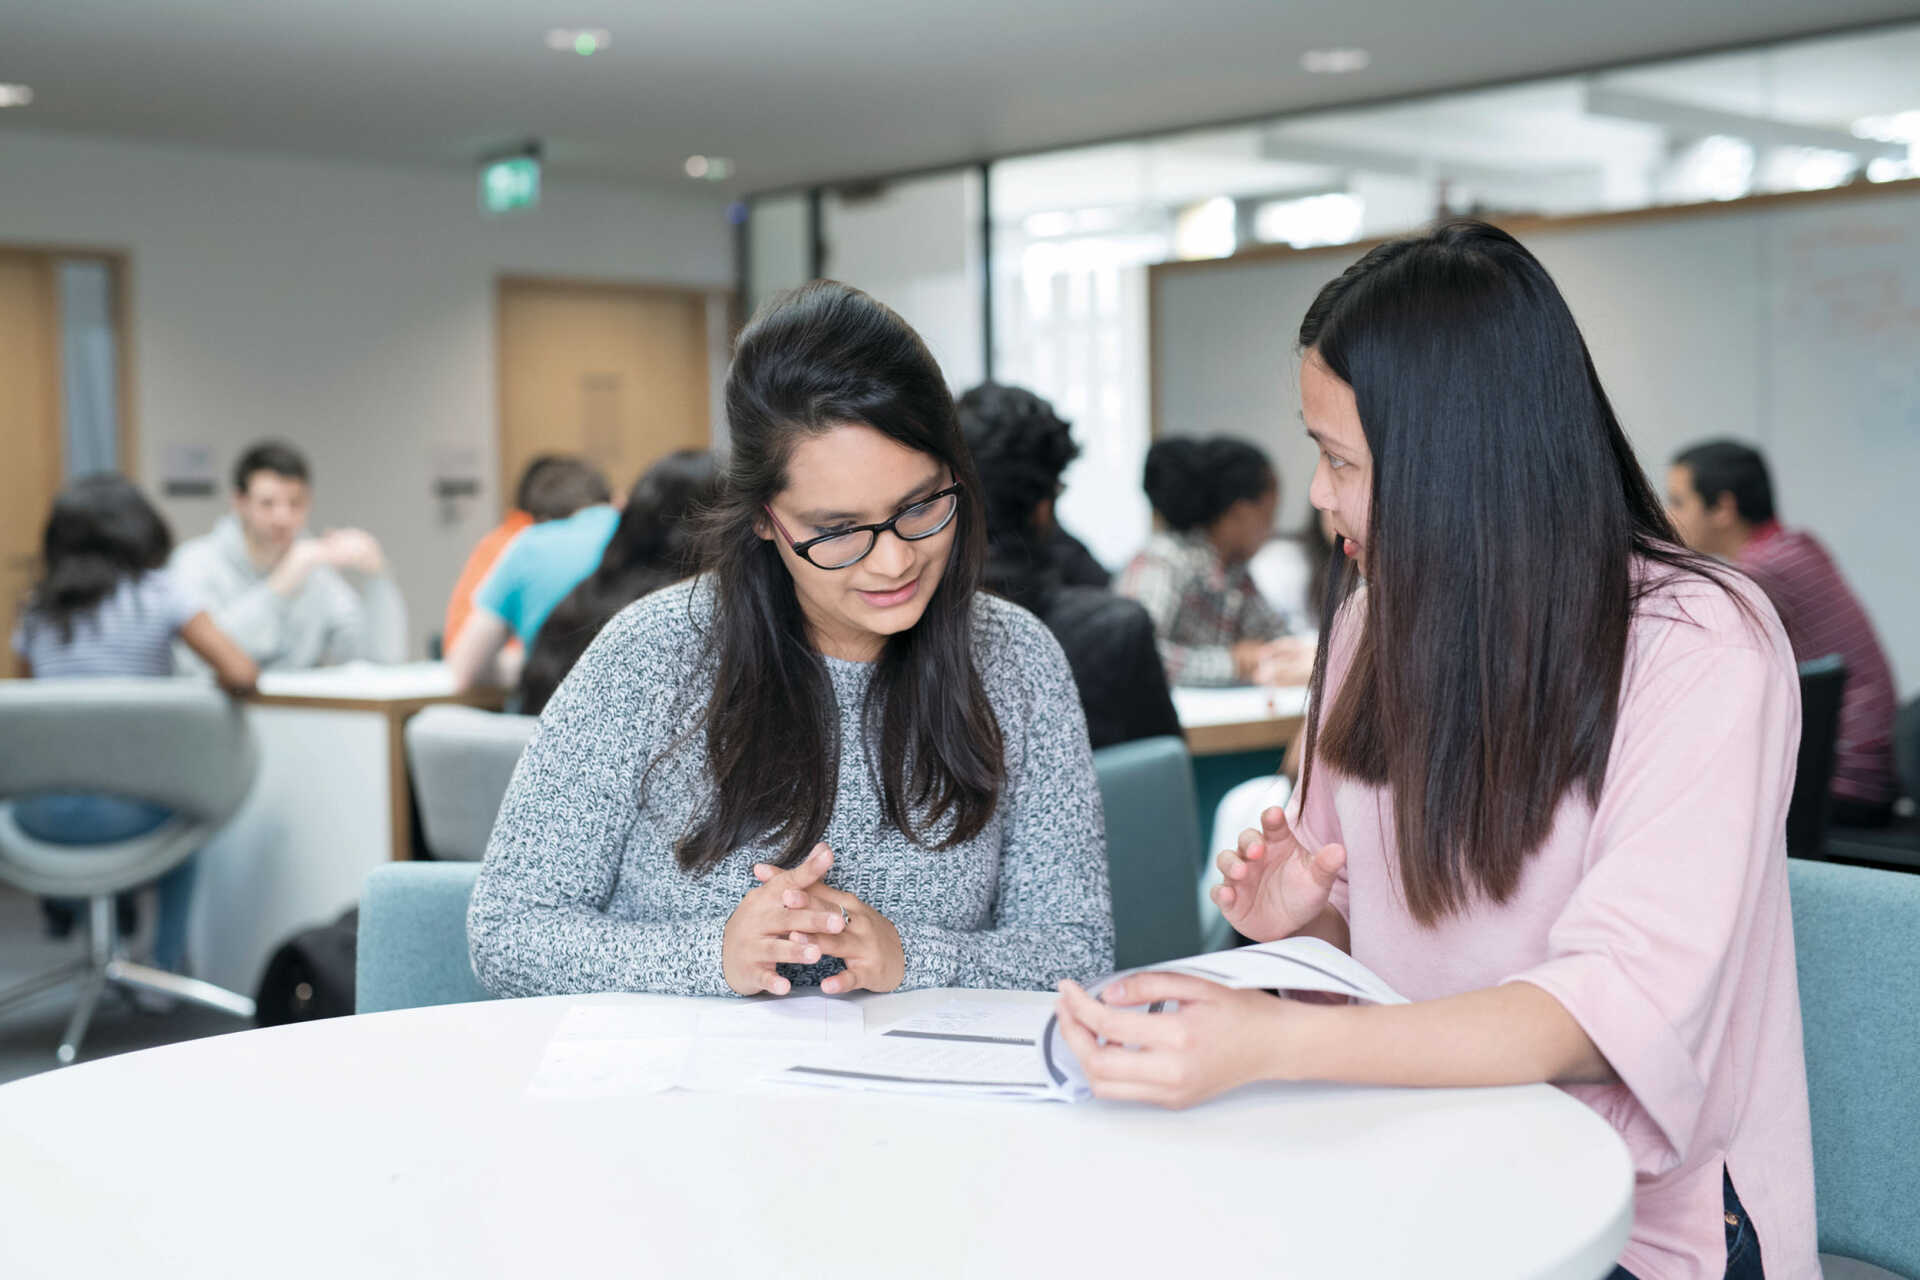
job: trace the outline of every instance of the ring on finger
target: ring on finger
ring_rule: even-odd
[[[843,921],[843,929],[850,925],[850,914],[843,903],[839,908]]]

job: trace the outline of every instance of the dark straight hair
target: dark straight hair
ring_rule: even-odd
[[[767,840],[780,846],[779,865],[794,866],[823,835],[835,804],[839,763],[839,713],[829,672],[810,638],[790,573],[773,541],[762,537],[763,507],[786,488],[788,459],[798,443],[847,425],[863,425],[942,463],[962,487],[948,564],[918,624],[884,644],[861,710],[868,767],[878,778],[888,823],[922,845],[943,849],[976,837],[992,816],[1004,778],[1003,740],[973,657],[972,608],[982,577],[986,541],[978,485],[943,374],[919,336],[897,314],[857,289],[831,281],[818,281],[769,301],[740,335],[725,388],[730,451],[720,498],[704,532],[704,557],[715,591],[712,643],[718,669],[704,719],[713,789],[709,806],[676,848],[681,868],[702,873],[745,845]]]
[[[1543,266],[1510,235],[1483,223],[1460,222],[1378,247],[1322,289],[1302,321],[1298,345],[1353,390],[1373,464],[1364,594],[1353,664],[1320,725],[1331,626],[1323,626],[1313,678],[1303,798],[1317,757],[1347,774],[1390,789],[1403,892],[1413,917],[1428,926],[1468,906],[1477,895],[1499,904],[1515,892],[1526,861],[1548,836],[1561,800],[1576,787],[1596,804],[1607,771],[1632,621],[1642,598],[1676,571],[1709,576],[1753,614],[1722,573],[1683,548],[1630,448],[1569,308]],[[1326,616],[1354,589],[1354,569],[1342,566],[1329,586]],[[1636,576],[1636,557],[1662,568]]]
[[[42,536],[42,575],[28,599],[28,622],[53,624],[64,644],[71,640],[73,619],[106,599],[122,581],[165,566],[172,549],[173,537],[163,518],[134,483],[115,473],[97,473],[76,479],[57,495]]]

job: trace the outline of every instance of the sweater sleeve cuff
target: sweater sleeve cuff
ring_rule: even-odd
[[[894,925],[901,942],[904,962],[903,975],[899,990],[912,990],[952,986],[960,965],[960,949],[957,941],[950,931],[932,925],[894,921]]]
[[[1690,1147],[1707,1091],[1683,1042],[1660,1011],[1633,982],[1602,954],[1570,954],[1556,957],[1506,980],[1530,982],[1555,998],[1585,1031],[1655,1128],[1659,1152],[1648,1172],[1657,1176],[1678,1165]]]
[[[685,948],[681,951],[683,970],[678,988],[686,994],[724,996],[736,994],[726,981],[724,970],[723,947],[726,918],[699,921],[687,926],[683,939]],[[655,989],[642,983],[632,988],[638,990]]]

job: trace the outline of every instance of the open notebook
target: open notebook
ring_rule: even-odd
[[[778,1073],[783,1082],[827,1087],[1071,1101],[1090,1097],[1090,1090],[1049,1009],[1008,1005],[960,997],[934,1011],[832,1047]],[[1351,956],[1316,938],[1289,939],[1178,960],[1113,974],[1088,988],[1095,996],[1126,974],[1151,971],[1191,975],[1238,989],[1261,989],[1370,1003],[1405,1003],[1404,999]]]

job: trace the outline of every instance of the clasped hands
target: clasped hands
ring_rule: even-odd
[[[798,866],[784,871],[764,863],[753,867],[758,886],[748,891],[727,922],[723,938],[723,975],[729,987],[738,994],[787,993],[792,985],[776,968],[777,964],[812,965],[828,955],[841,959],[846,968],[822,981],[821,991],[835,995],[861,988],[882,993],[897,989],[904,977],[904,953],[897,930],[887,918],[851,894],[825,885],[824,878],[834,864],[833,850],[822,842]]]
[[[1301,1078],[1295,1045],[1303,1018],[1312,1018],[1314,1009],[1255,990],[1238,990],[1186,975],[1147,972],[1110,984],[1097,1000],[1072,981],[1060,983],[1059,1028],[1098,1098],[1147,1102],[1180,1109],[1255,1080]],[[1211,894],[1233,927],[1251,938],[1272,939],[1289,936],[1312,924],[1325,909],[1346,855],[1337,843],[1309,852],[1276,806],[1263,813],[1261,829],[1244,831],[1235,848],[1218,855],[1224,881]],[[1176,1001],[1173,1011],[1149,1014],[1137,1007]]]

